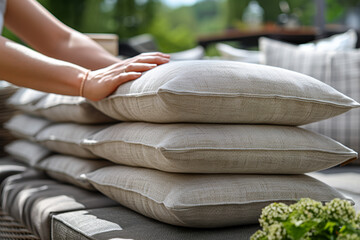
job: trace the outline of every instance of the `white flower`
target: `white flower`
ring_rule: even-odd
[[[280,222],[278,221],[283,221],[287,219],[289,215],[290,211],[290,207],[283,203],[272,203],[263,209],[262,212],[261,216],[259,220],[260,224],[264,229],[264,230],[268,228],[270,225],[275,224]]]
[[[326,203],[325,208],[325,210],[327,214],[327,218],[330,219],[343,223],[353,221],[356,215],[356,211],[355,210],[349,201],[343,200],[337,198],[335,199],[334,199],[330,202]]]
[[[251,237],[250,240],[258,240],[267,236],[267,233],[261,230],[256,231]]]
[[[285,229],[282,224],[279,223],[271,225],[268,229],[268,240],[277,240],[286,239],[287,234]]]

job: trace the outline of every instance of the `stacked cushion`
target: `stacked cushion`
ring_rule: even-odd
[[[29,114],[43,117],[55,122],[75,122],[87,124],[95,124],[100,123],[113,122],[114,120],[98,111],[87,102],[85,98],[79,97],[67,96],[56,94],[50,94],[30,89],[22,88],[7,101],[9,105],[24,112]]]
[[[333,140],[318,134],[296,127],[268,125],[202,124],[157,124],[136,122],[134,123],[119,123],[103,129],[84,140],[83,145],[95,155],[112,161],[119,164],[152,168],[169,172],[192,173],[252,173],[289,174],[310,172],[325,169],[356,158],[357,153]]]
[[[36,137],[36,141],[37,141],[49,149],[59,153],[71,155],[84,158],[97,158],[96,156],[86,149],[80,146],[82,140],[103,129],[108,125],[83,125],[72,123],[59,123],[57,124],[53,124],[45,128],[38,133]]]
[[[269,124],[298,125],[309,123],[332,117],[359,106],[358,103],[325,84],[310,77],[287,70],[271,67],[245,63],[225,61],[184,61],[165,64],[147,72],[139,79],[125,83],[118,88],[114,94],[103,100],[92,103],[95,107],[104,113],[116,119],[124,121],[141,121],[161,123],[178,122]]]
[[[35,114],[53,121],[28,134],[34,136],[30,139],[59,154],[43,158],[34,165],[54,178],[87,189],[94,188],[120,203],[144,215],[170,224],[192,227],[219,227],[255,223],[263,207],[274,201],[293,202],[302,197],[310,197],[321,202],[344,197],[327,185],[304,175],[289,175],[324,169],[357,158],[357,153],[331,139],[291,125],[310,123],[335,116],[359,106],[357,102],[314,78],[279,68],[242,63],[218,61],[188,61],[165,64],[147,72],[137,80],[123,84],[108,98],[91,104],[102,113],[112,118],[128,122],[106,125],[107,120],[80,120],[64,113],[64,109],[76,109],[84,99],[71,97],[59,105],[57,99],[66,99],[59,96],[45,95],[33,101]],[[8,124],[15,133],[16,128]],[[51,114],[44,114],[50,109]],[[106,162],[104,158],[113,162]]]
[[[79,97],[67,96],[55,94],[48,94],[39,101],[36,105],[36,111],[40,115],[48,119],[59,122],[75,122],[87,124],[92,124],[101,123],[112,122],[115,120],[98,111],[85,100],[85,98]]]
[[[49,149],[38,144],[37,143],[26,140],[17,140],[12,142],[5,146],[5,150],[7,153],[18,161],[23,163],[29,166],[34,166],[40,161],[52,153]]]
[[[79,158],[71,156],[63,155],[53,155],[44,159],[36,165],[37,168],[43,170],[51,177],[55,179],[60,181],[65,182],[87,189],[92,190],[94,189],[85,178],[85,174],[89,173],[106,166],[113,165],[107,161],[98,161],[86,159]]]
[[[281,176],[273,175],[249,175],[217,174],[208,175],[202,174],[180,174],[168,173],[155,170],[122,166],[106,167],[86,175],[90,182],[100,191],[123,205],[152,218],[175,225],[191,227],[204,227],[208,228],[256,223],[260,215],[262,208],[274,201],[293,202],[303,197],[309,197],[321,201],[328,201],[336,197],[342,198],[343,196],[323,183],[305,175],[285,175]]]
[[[37,117],[25,114],[18,114],[5,123],[4,126],[7,129],[15,136],[19,138],[23,138],[31,140],[34,140],[35,137],[38,132],[52,123],[48,120],[40,117]]]
[[[15,94],[7,101],[8,105],[13,107],[23,112],[28,113],[34,115],[38,115],[38,114],[35,110],[35,106],[38,101],[43,97],[46,96],[46,93],[40,91],[24,88],[19,88],[21,89],[17,90]]]
[[[15,139],[13,135],[7,130],[2,127],[2,125],[12,117],[16,112],[16,110],[10,106],[6,105],[7,100],[14,94],[17,89],[16,87],[4,81],[0,81],[0,137],[0,157],[4,156],[5,154],[3,147],[10,142]]]
[[[268,65],[289,69],[312,76],[333,87],[358,101],[360,100],[360,86],[359,82],[360,74],[360,50],[336,52],[333,51],[323,52],[306,51],[293,45],[265,38],[260,39],[260,40],[260,49],[264,54],[264,63]],[[340,142],[356,151],[360,151],[360,110],[356,109],[349,112],[331,119],[305,126],[306,128],[326,135]],[[290,62],[288,56],[292,56]]]

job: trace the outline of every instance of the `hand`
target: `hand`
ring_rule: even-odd
[[[94,71],[90,71],[84,84],[83,92],[83,96],[91,100],[96,101],[100,100],[106,97],[112,93],[116,90],[118,86],[128,81],[134,80],[138,78],[142,75],[141,73],[149,70],[154,68],[159,65],[169,62],[170,56],[166,54],[157,52],[153,53],[144,53],[134,57],[112,65],[108,67]]]

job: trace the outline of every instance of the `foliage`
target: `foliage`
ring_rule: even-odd
[[[116,33],[121,41],[125,41],[129,38],[140,34],[147,33],[153,34],[161,51],[170,52],[174,52],[184,50],[195,46],[197,37],[204,35],[221,33],[231,28],[236,28],[242,25],[242,17],[244,10],[251,0],[198,0],[195,4],[188,6],[182,6],[173,8],[166,5],[163,0],[50,0],[37,0],[60,20],[71,27],[81,32],[94,33]],[[315,14],[314,1],[304,0],[288,0],[290,13],[295,14],[299,18],[301,25],[311,25]],[[339,20],[348,7],[357,6],[360,0],[325,0],[327,7],[327,21],[333,22]],[[264,22],[276,22],[278,16],[281,12],[279,5],[280,0],[257,0],[264,10]],[[17,42],[21,41],[8,31],[4,30],[4,35]]]
[[[360,240],[360,213],[356,215],[355,210],[347,200],[334,199],[324,205],[320,202],[307,198],[305,198],[290,206],[282,203],[272,203],[263,209],[259,222],[263,229],[258,231],[252,235],[251,240],[308,240],[313,239],[326,240],[347,239]]]

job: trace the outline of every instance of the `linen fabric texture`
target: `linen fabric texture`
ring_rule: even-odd
[[[53,121],[60,122],[73,122],[87,124],[96,124],[101,123],[114,122],[114,119],[110,118],[94,108],[86,99],[82,97],[72,96],[68,96],[56,94],[48,94],[40,100],[35,106],[37,112],[42,116]]]
[[[39,115],[39,114],[36,110],[35,106],[38,101],[43,97],[46,96],[47,93],[31,89],[25,88],[20,88],[8,99],[7,103],[11,106],[26,113],[33,115]]]
[[[50,150],[36,143],[26,140],[17,140],[12,142],[5,146],[5,151],[11,156],[18,161],[23,163],[29,166],[34,166],[40,161],[52,153],[51,152]]]
[[[156,169],[169,172],[192,173],[250,173],[285,174],[297,174],[325,169],[356,158],[358,153],[329,138],[298,127],[288,126],[264,125],[214,124],[159,124],[136,122],[131,123],[125,122],[104,128],[82,142],[82,146],[88,149],[95,155],[109,160],[115,163]]]
[[[20,88],[8,101],[9,105],[26,113],[33,115],[44,117],[55,122],[71,122],[87,124],[99,124],[103,123],[114,122],[115,120],[105,115],[93,107],[85,98],[81,97],[47,93],[25,88]]]
[[[84,176],[84,174],[89,173],[98,169],[106,166],[113,165],[111,162],[103,160],[84,159],[71,156],[63,155],[53,155],[46,158],[37,164],[36,168],[43,170],[52,178],[60,181],[72,184],[76,186],[90,190],[95,190],[87,181]]]
[[[92,103],[96,108],[113,118],[124,121],[140,121],[160,123],[179,122],[228,123],[299,125],[314,122],[341,114],[355,107],[359,107],[358,103],[327,85],[308,76],[283,69],[268,66],[228,61],[204,61],[182,61],[165,64],[149,71],[135,81],[131,81],[120,85],[114,94],[103,100]]]
[[[82,158],[99,158],[83,147],[80,144],[83,140],[104,128],[109,125],[82,125],[74,123],[57,123],[51,125],[47,127],[42,130],[37,134],[36,139],[39,143],[43,145],[49,149],[62,154],[69,155]]]
[[[168,173],[156,170],[123,166],[109,166],[85,175],[91,184],[102,193],[127,207],[144,215],[169,224],[190,227],[196,227],[209,228],[249,224],[256,223],[261,213],[261,209],[272,202],[279,202],[292,203],[303,197],[308,197],[320,201],[329,201],[335,198],[345,198],[339,192],[324,183],[305,175],[275,175],[215,174],[188,174]]]
[[[333,35],[327,38],[320,39],[315,41],[303,44],[298,45],[301,50],[308,50],[320,52],[333,51],[342,51],[355,49],[357,40],[357,34],[355,30],[351,29],[347,31],[348,32]],[[260,63],[262,58],[263,52],[236,48],[230,45],[222,43],[217,43],[216,48],[220,54],[222,59],[246,62],[253,63]]]
[[[360,100],[360,50],[336,52],[322,52],[304,51],[293,45],[265,38],[260,39],[260,48],[264,53],[265,59],[264,63],[270,65],[285,68],[303,73],[315,77],[357,101]],[[311,130],[328,136],[357,151],[360,151],[360,109],[353,109],[353,110],[339,116],[305,126],[304,127]],[[291,55],[291,61],[289,58]]]
[[[20,114],[13,116],[9,121],[4,124],[4,126],[6,129],[10,130],[13,135],[22,138],[28,139],[34,142],[36,134],[47,126],[51,124],[51,121],[48,120],[44,118],[29,115],[25,114]]]

